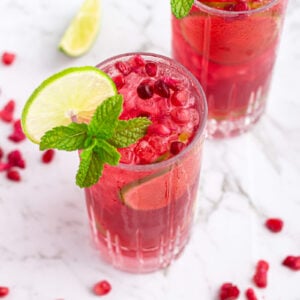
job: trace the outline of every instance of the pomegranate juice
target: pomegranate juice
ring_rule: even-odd
[[[195,1],[189,15],[181,19],[177,19],[172,15],[172,44],[173,56],[193,73],[201,83],[206,94],[208,105],[208,121],[207,128],[209,136],[215,138],[230,137],[241,133],[249,129],[260,117],[265,110],[266,100],[270,84],[286,5],[287,0],[212,0],[207,1]]]
[[[94,240],[102,257],[117,268],[131,272],[150,272],[169,265],[182,251],[189,237],[195,207],[201,161],[201,156],[207,110],[205,96],[198,82],[191,73],[171,59],[153,54],[140,54],[132,53],[110,58],[97,66],[111,76],[124,100],[123,112],[119,118],[128,119],[139,116],[148,117],[152,122],[145,136],[130,147],[119,149],[122,156],[121,163],[115,167],[107,165],[98,183],[90,188],[85,189],[88,212]]]

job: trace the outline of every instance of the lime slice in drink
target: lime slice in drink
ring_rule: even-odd
[[[196,164],[200,162],[195,162],[195,158],[191,155],[182,160],[182,162],[175,166],[165,168],[155,173],[131,182],[121,188],[120,193],[121,202],[133,209],[146,211],[150,210],[159,209],[167,206],[171,201],[175,201],[182,197],[190,197],[191,190],[195,185],[198,179],[200,169]]]
[[[69,56],[74,57],[80,56],[88,51],[91,47],[97,36],[99,30],[100,24],[100,15],[101,9],[100,0],[85,0],[79,11],[73,19],[64,34],[61,40],[59,45],[59,49]]]
[[[156,173],[149,175],[125,185],[120,191],[121,201],[126,205],[134,209],[139,210],[149,210],[158,209],[163,207],[167,205],[171,197],[166,197],[165,192],[165,183],[168,178],[168,169],[164,169]]]
[[[87,123],[92,117],[97,107],[107,98],[117,94],[117,90],[115,85],[111,78],[105,73],[95,67],[87,66],[85,67],[77,67],[66,69],[54,75],[47,79],[35,90],[26,103],[23,110],[21,119],[24,132],[27,137],[33,142],[38,143],[45,132],[57,126],[67,125],[73,121]]]

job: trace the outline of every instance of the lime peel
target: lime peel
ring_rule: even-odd
[[[77,57],[82,55],[89,51],[95,41],[100,30],[101,16],[101,0],[85,0],[78,12],[72,20],[62,37],[58,47],[58,49],[67,55],[71,57]]]
[[[75,117],[77,122],[82,123],[87,123],[91,118],[98,105],[99,105],[107,98],[117,94],[117,89],[111,78],[105,73],[95,67],[88,66],[82,67],[74,67],[66,69],[53,75],[41,83],[34,91],[24,106],[21,118],[22,127],[25,134],[33,143],[39,143],[42,136],[45,132],[57,126],[70,124]]]

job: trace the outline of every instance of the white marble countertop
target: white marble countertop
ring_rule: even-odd
[[[21,171],[22,181],[17,183],[6,180],[4,173],[0,173],[0,286],[7,286],[11,289],[7,300],[85,300],[98,298],[91,293],[92,284],[104,278],[112,284],[112,291],[104,298],[108,300],[172,300],[187,299],[216,300],[219,287],[224,282],[232,282],[238,285],[242,293],[239,299],[245,299],[243,292],[250,286],[255,264],[260,259],[265,259],[271,264],[268,288],[257,290],[258,299],[273,300],[300,300],[300,272],[294,272],[281,266],[282,259],[287,255],[300,255],[300,48],[300,0],[290,0],[270,97],[267,113],[252,131],[237,138],[224,141],[210,141],[206,143],[200,188],[199,208],[192,237],[182,256],[168,269],[145,275],[134,275],[121,272],[102,262],[91,243],[83,192],[73,184],[77,165],[77,154],[58,153],[51,165],[40,164],[40,154],[36,146],[27,141],[19,145],[7,141],[10,127],[0,122],[0,146],[7,151],[21,147],[28,167]],[[0,0],[0,52],[11,51],[17,54],[16,62],[8,68],[0,64],[0,108],[10,97],[17,101],[17,115],[32,91],[42,80],[57,71],[70,66],[94,64],[112,55],[130,51],[148,51],[170,55],[170,26],[169,1],[137,0],[125,1],[103,0],[103,19],[101,32],[92,50],[86,55],[77,59],[68,58],[57,50],[59,40],[69,21],[80,6],[81,0],[66,1],[56,0]],[[285,223],[284,230],[278,234],[271,234],[263,225],[267,217],[281,217]]]

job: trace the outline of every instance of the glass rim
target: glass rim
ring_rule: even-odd
[[[179,160],[185,156],[188,152],[192,150],[194,146],[198,141],[204,133],[205,128],[207,119],[208,111],[206,96],[202,87],[200,83],[196,78],[189,70],[176,60],[171,58],[164,55],[148,52],[129,52],[117,55],[116,55],[104,60],[95,66],[98,68],[108,64],[113,61],[126,57],[130,57],[136,55],[140,55],[145,58],[157,58],[163,61],[165,61],[173,65],[182,73],[188,75],[186,76],[192,84],[197,90],[200,98],[202,98],[203,110],[202,114],[200,119],[201,121],[193,138],[190,144],[186,147],[178,154],[171,158],[160,162],[148,164],[127,164],[121,163],[112,167],[133,171],[151,171],[162,168],[167,167],[174,164]]]
[[[250,15],[261,12],[270,8],[271,7],[272,7],[280,1],[278,0],[272,0],[266,4],[260,7],[253,9],[249,10],[237,11],[230,11],[218,9],[207,5],[202,3],[202,2],[195,0],[194,0],[194,5],[197,7],[202,9],[206,12],[211,14],[215,14],[223,16],[234,17],[241,15]]]

